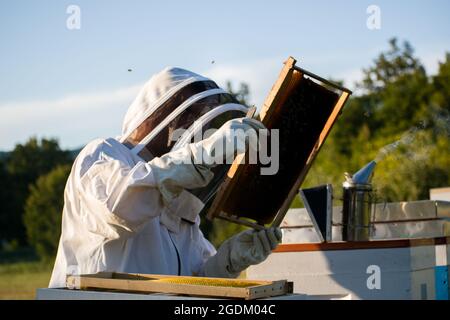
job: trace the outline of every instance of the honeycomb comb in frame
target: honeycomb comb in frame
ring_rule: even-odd
[[[318,76],[295,65],[296,60],[290,56],[286,62],[277,80],[271,90],[257,118],[269,129],[278,129],[279,135],[279,169],[275,175],[261,175],[260,170],[264,165],[243,163],[237,158],[228,171],[225,179],[219,187],[216,195],[207,213],[209,219],[220,218],[258,229],[268,225],[279,226],[306,176],[314,160],[351,93],[351,91]]]

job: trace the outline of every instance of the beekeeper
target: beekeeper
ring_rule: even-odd
[[[248,109],[236,101],[233,96],[220,88],[211,80],[189,71],[178,68],[166,68],[147,82],[125,115],[121,137],[93,140],[80,153],[74,163],[65,188],[61,238],[49,287],[64,287],[67,274],[89,274],[102,271],[218,277],[235,277],[250,265],[261,263],[281,241],[281,231],[277,228],[269,228],[261,231],[247,230],[225,241],[217,252],[211,243],[205,239],[199,227],[200,221],[199,214],[206,201],[203,197],[211,186],[220,179],[218,158],[229,163],[249,145],[254,144],[255,135],[235,135],[240,130],[247,132],[264,128],[260,122],[244,117]],[[219,129],[199,142],[194,139],[197,133],[208,129]],[[220,148],[229,142],[236,140],[232,148]]]

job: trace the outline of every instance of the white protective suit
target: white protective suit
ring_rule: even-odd
[[[201,172],[197,168],[177,172],[177,176],[185,176],[186,182],[179,188],[162,188],[161,183],[165,178],[164,166],[171,163],[171,152],[147,162],[125,144],[126,138],[174,92],[188,83],[210,80],[185,70],[176,68],[167,68],[149,80],[129,109],[125,117],[121,138],[98,139],[88,144],[80,153],[74,163],[65,188],[61,238],[49,287],[64,287],[66,274],[87,274],[106,271],[159,274],[220,276],[232,277],[248,265],[260,262],[273,248],[278,240],[273,234],[259,238],[247,232],[240,242],[236,240],[226,242],[223,255],[215,255],[216,250],[204,237],[199,227],[200,221],[198,214],[205,205],[184,187],[205,187],[212,178],[208,168]],[[248,249],[253,236],[261,249],[247,251],[256,252],[256,260],[249,256],[248,262],[241,267],[230,268],[229,263],[234,259],[236,267],[244,260],[239,255],[231,256],[231,247]],[[175,150],[177,155],[193,151],[187,147]],[[264,251],[262,259],[257,255]]]

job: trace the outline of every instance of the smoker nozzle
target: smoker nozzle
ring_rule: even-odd
[[[345,177],[347,182],[350,182],[354,184],[368,184],[370,183],[373,176],[374,170],[376,166],[376,161],[371,161],[358,171],[355,174],[351,175],[347,173],[345,173]]]

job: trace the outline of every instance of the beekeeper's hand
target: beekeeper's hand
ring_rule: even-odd
[[[246,146],[257,147],[258,142],[257,137],[257,130],[265,128],[263,124],[256,120],[248,118],[236,118],[228,121],[220,128],[208,138],[198,142],[186,145],[186,146],[153,159],[149,162],[158,187],[163,197],[163,200],[167,203],[175,198],[185,189],[193,189],[206,186],[213,177],[213,173],[209,170],[218,164],[233,162],[235,152],[242,153],[246,151]]]
[[[268,256],[278,245],[281,241],[283,235],[279,227],[275,228],[271,227],[260,231],[252,230],[246,230],[225,241],[214,256],[206,262],[204,271],[205,276],[230,278],[228,277],[236,277],[244,270],[251,265],[258,264],[265,260]]]
[[[237,118],[228,121],[209,137],[199,142],[190,144],[195,165],[200,164],[204,166],[213,167],[219,164],[231,164],[235,158],[235,154],[240,154],[245,152],[248,147],[256,151],[258,147],[258,136],[259,130],[267,129],[260,121],[250,118]]]
[[[151,168],[151,171],[155,179],[156,183],[165,203],[169,203],[174,199],[179,196],[184,189],[193,189],[206,186],[213,179],[213,174],[207,166],[197,165],[193,164],[191,149],[188,145],[175,151],[170,152],[160,157],[157,157],[153,159],[148,163]]]

